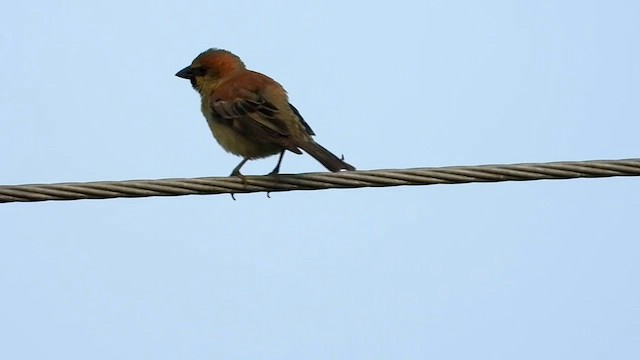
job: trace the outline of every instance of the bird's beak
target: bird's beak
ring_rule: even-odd
[[[186,79],[193,79],[194,77],[193,71],[191,67],[189,66],[186,67],[175,74],[175,76]]]

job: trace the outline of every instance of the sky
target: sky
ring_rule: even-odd
[[[640,359],[639,178],[610,178],[271,193],[239,194],[235,202],[227,195],[0,204],[0,358],[9,359],[625,359]],[[533,162],[637,158],[640,109],[640,4],[636,1],[318,1],[36,1],[5,3],[0,14],[0,173],[1,185],[214,176],[226,176],[240,159],[224,152],[213,139],[199,110],[199,98],[187,82],[173,75],[210,46],[229,50],[240,56],[248,67],[277,79],[317,134],[316,140],[362,170]],[[283,161],[282,173],[322,172],[323,167],[310,157],[288,154]],[[244,174],[267,174],[277,162],[275,157],[247,163]]]

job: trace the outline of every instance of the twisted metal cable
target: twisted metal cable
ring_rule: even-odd
[[[212,177],[175,179],[114,181],[28,185],[10,185],[0,186],[0,203],[57,200],[102,199],[126,197],[174,196],[187,195],[230,194],[261,192],[273,192],[297,190],[314,190],[336,188],[382,187],[410,185],[455,184],[478,182],[494,182],[608,177],[621,176],[640,176],[640,159],[582,161],[499,165],[464,166],[391,170],[375,170],[332,173],[313,173],[272,176],[246,176],[246,184],[236,177]]]

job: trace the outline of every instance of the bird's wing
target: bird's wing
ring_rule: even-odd
[[[312,129],[308,123],[307,123],[299,112],[296,107],[294,107],[290,102],[289,105],[294,114],[295,114],[303,125],[305,129],[309,135],[315,135],[314,131]]]
[[[241,134],[245,136],[262,142],[278,144],[296,153],[300,153],[299,149],[291,144],[290,137],[290,131],[285,121],[280,118],[280,112],[277,107],[262,97],[257,95],[252,99],[244,98],[240,98],[232,100],[220,100],[214,101],[211,105],[212,110],[216,117]]]

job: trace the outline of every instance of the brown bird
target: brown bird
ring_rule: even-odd
[[[330,171],[355,170],[353,166],[347,163],[313,140],[315,134],[294,106],[289,103],[287,93],[279,83],[267,76],[247,69],[239,57],[228,51],[214,48],[205,51],[196,57],[191,64],[178,72],[176,76],[190,80],[193,87],[201,96],[201,110],[216,140],[228,152],[244,158],[234,169],[231,174],[243,178],[240,169],[249,160],[280,154],[277,165],[270,174],[278,174],[285,150],[302,155],[302,149],[316,159]]]

